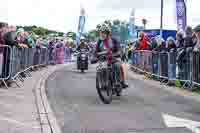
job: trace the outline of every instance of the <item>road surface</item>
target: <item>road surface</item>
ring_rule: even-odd
[[[113,101],[110,105],[106,105],[101,102],[97,94],[95,87],[95,66],[90,66],[89,70],[85,73],[77,72],[75,65],[70,65],[53,73],[48,79],[46,83],[47,91],[47,95],[50,101],[52,109],[53,109],[63,133],[193,133],[190,129],[185,127],[184,124],[180,125],[178,120],[171,120],[173,124],[170,125],[170,120],[166,120],[167,116],[200,122],[200,104],[196,101],[187,99],[182,96],[175,95],[155,84],[150,84],[141,78],[139,78],[139,75],[129,71],[129,78],[128,82],[130,87],[126,90],[124,90],[122,98],[114,97]],[[198,122],[195,127],[200,127]],[[187,123],[184,120],[183,123]]]

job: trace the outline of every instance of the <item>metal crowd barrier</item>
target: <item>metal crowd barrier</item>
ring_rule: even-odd
[[[7,85],[5,81],[9,79],[11,75],[10,70],[11,70],[12,58],[11,59],[12,53],[12,48],[10,46],[2,45],[0,47],[0,79],[5,85],[7,88]]]
[[[164,52],[146,51],[134,51],[132,57],[132,67],[137,70],[157,77],[163,82],[165,80],[169,81],[167,82],[179,80],[185,82],[184,86],[184,88],[187,83],[190,86],[194,85],[192,84],[200,85],[200,52],[186,52],[185,56],[182,59],[181,63],[177,63],[177,52]]]
[[[7,89],[8,87],[6,80],[7,81],[15,81],[16,85],[20,87],[17,83],[16,80],[18,78],[21,80],[19,81],[23,81],[22,74],[26,75],[27,76],[31,76],[29,72],[30,69],[31,71],[31,68],[42,66],[44,66],[48,64],[48,49],[44,48],[38,49],[40,48],[20,48],[12,47],[12,48],[9,46],[3,45],[1,46],[0,47],[0,79],[4,84],[6,87]]]
[[[30,71],[34,68],[42,66],[45,66],[49,64],[63,64],[71,61],[71,52],[69,48],[48,48],[50,49],[44,48],[22,48],[12,47],[5,45],[1,45],[0,48],[0,79],[8,89],[7,81],[14,81],[18,87],[20,87],[18,83],[16,82],[17,80],[18,79],[23,82],[23,77],[29,77],[31,76]]]
[[[193,61],[192,59],[192,83],[198,85],[200,85],[200,52],[193,52],[192,57]]]
[[[55,65],[56,64],[63,64],[71,62],[72,58],[71,52],[70,48],[63,48],[65,47],[59,48],[55,48],[51,47],[50,49],[49,47],[49,54],[48,52],[49,56],[49,60],[48,63],[51,64]]]

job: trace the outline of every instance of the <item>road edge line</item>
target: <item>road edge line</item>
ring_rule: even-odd
[[[40,119],[39,120],[41,124],[41,128],[43,133],[62,133],[61,129],[56,119],[54,112],[53,112],[48,99],[46,93],[46,89],[45,85],[46,81],[49,77],[52,74],[56,71],[61,69],[67,66],[65,65],[58,65],[56,66],[52,66],[54,67],[50,69],[50,71],[44,72],[44,73],[37,84],[35,89],[39,93],[36,93],[36,97],[37,105],[39,105],[41,106],[38,106],[39,114]],[[49,70],[48,68],[46,69]]]

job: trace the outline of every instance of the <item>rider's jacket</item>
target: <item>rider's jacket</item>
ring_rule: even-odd
[[[98,54],[96,53],[101,52],[105,50],[111,50],[113,55],[114,54],[115,54],[119,53],[118,57],[120,57],[120,51],[121,53],[120,49],[121,51],[120,43],[115,39],[112,38],[108,40],[102,40],[104,41],[100,40],[97,42],[96,51],[95,53]]]
[[[84,44],[80,44],[77,48],[77,51],[81,51],[81,49],[83,49],[87,51],[89,51],[89,49],[88,45]]]

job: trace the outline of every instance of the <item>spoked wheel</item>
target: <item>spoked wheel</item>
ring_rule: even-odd
[[[107,81],[107,78],[109,78],[108,76],[103,77],[103,75],[100,75],[104,73],[98,73],[97,71],[96,80],[96,84],[97,92],[101,100],[104,104],[110,104],[112,101],[112,88],[111,83],[109,79]],[[107,75],[105,72],[104,75]],[[108,77],[106,78],[104,77]]]

